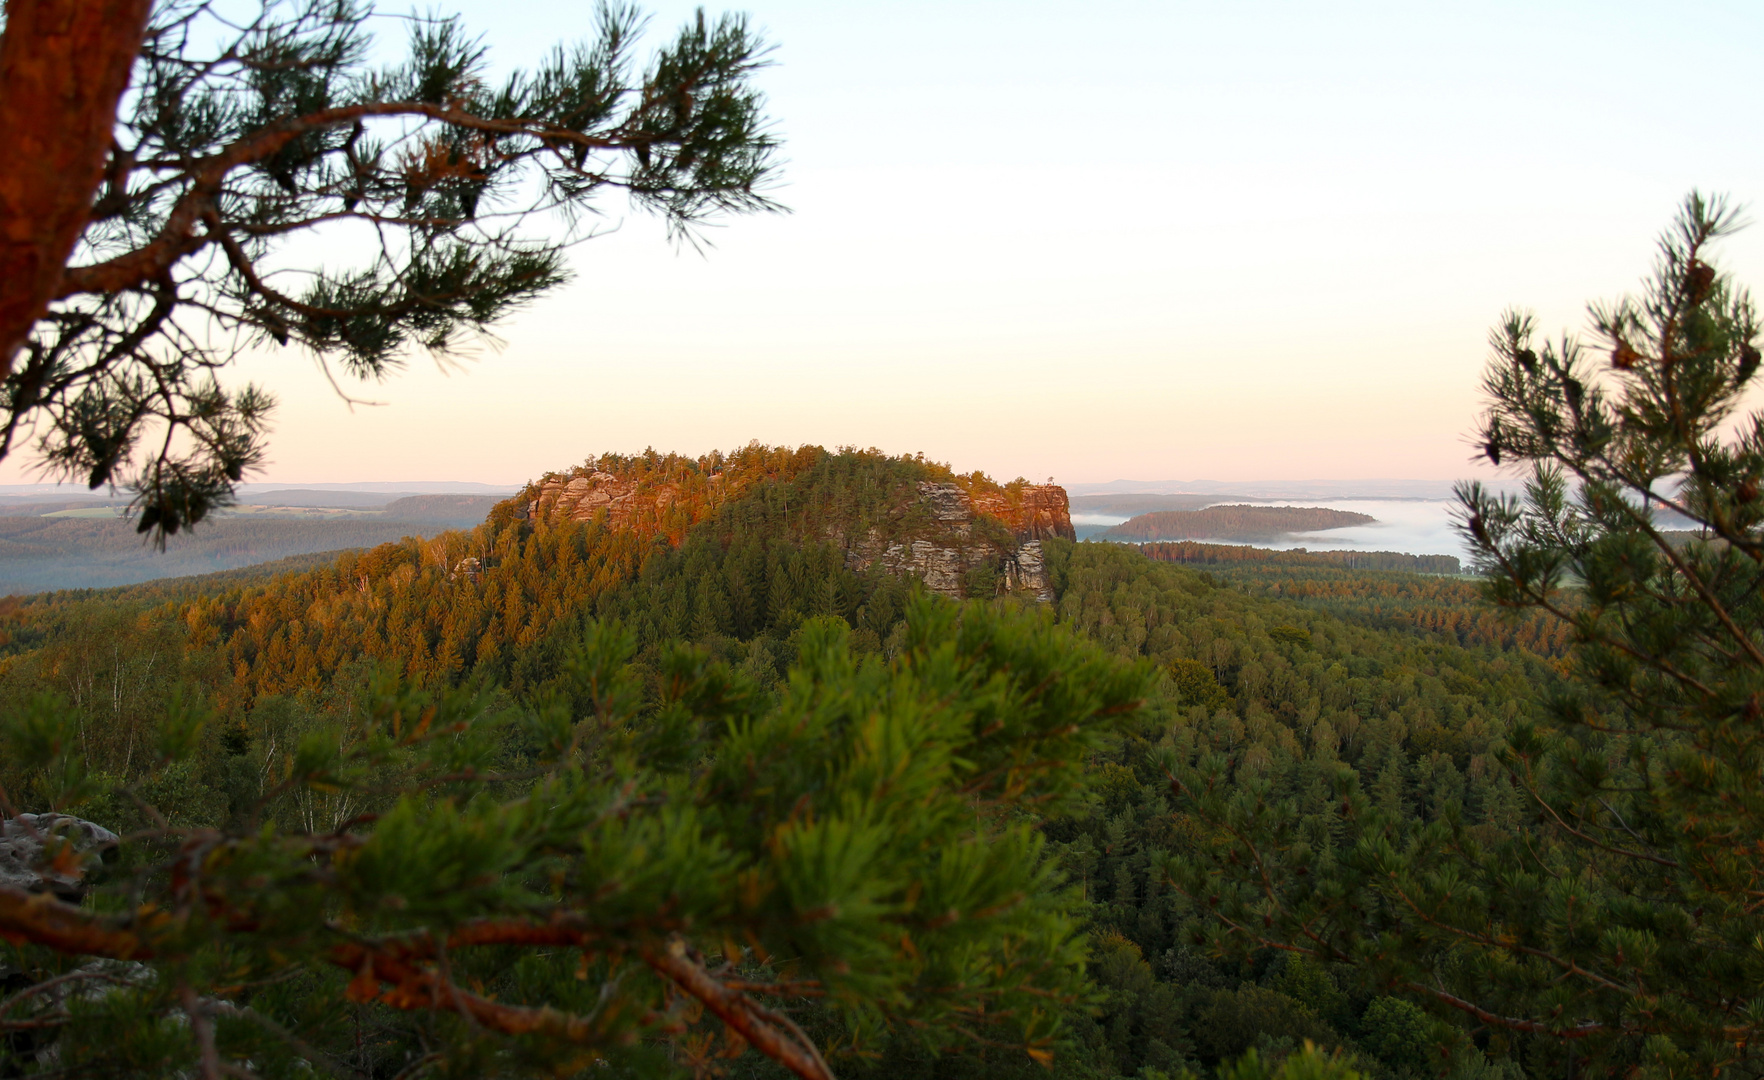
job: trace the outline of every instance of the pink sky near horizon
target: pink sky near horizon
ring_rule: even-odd
[[[1583,328],[1585,303],[1633,289],[1651,261],[1653,238],[1693,186],[1764,206],[1764,144],[1744,137],[1764,85],[1764,7],[1736,4],[1361,4],[1100,2],[1081,7],[1035,2],[842,4],[781,0],[741,5],[778,45],[777,66],[760,76],[785,143],[784,216],[731,220],[704,257],[668,246],[658,225],[608,204],[610,232],[571,253],[578,280],[502,325],[498,342],[446,374],[420,355],[400,378],[359,392],[386,404],[350,409],[300,353],[254,357],[239,369],[283,398],[263,483],[434,480],[517,483],[605,451],[726,449],[748,443],[880,446],[994,474],[1063,481],[1454,478],[1478,475],[1468,444],[1488,328],[1509,304],[1532,306],[1552,333]],[[456,4],[504,66],[586,32],[583,4],[472,1]],[[1719,254],[1744,282],[1764,283],[1764,227],[1732,239]],[[653,4],[655,40],[684,20],[692,4]],[[28,454],[0,463],[0,484],[33,481]],[[1660,87],[1697,87],[1694,105]]]

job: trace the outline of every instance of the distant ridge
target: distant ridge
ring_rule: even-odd
[[[521,484],[490,484],[460,481],[398,481],[393,482],[307,483],[280,482],[274,483],[253,483],[241,485],[238,490],[242,496],[271,490],[344,491],[413,494],[462,494],[511,495],[523,489]]]
[[[1286,480],[1242,481],[1180,480],[1148,481],[1120,479],[1104,483],[1071,483],[1064,485],[1071,496],[1140,494],[1149,495],[1223,495],[1231,497],[1261,499],[1319,498],[1342,499],[1390,498],[1407,499],[1448,499],[1452,497],[1453,481],[1380,478],[1349,480]]]
[[[412,481],[389,482],[253,482],[239,485],[237,491],[242,496],[277,490],[312,490],[378,492],[394,492],[408,494],[485,494],[508,495],[521,490],[522,484],[491,484],[463,481]],[[83,484],[55,483],[0,484],[0,497],[63,498],[95,498],[106,499],[116,497],[105,491],[92,491]]]
[[[1197,510],[1158,511],[1141,514],[1098,535],[1097,539],[1140,541],[1178,540],[1221,540],[1232,541],[1269,540],[1292,534],[1376,524],[1376,519],[1366,514],[1316,507],[1273,507],[1249,505],[1226,505]]]

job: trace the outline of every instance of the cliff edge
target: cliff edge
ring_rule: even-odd
[[[974,586],[994,574],[994,592],[1032,591],[1044,603],[1055,599],[1046,570],[1041,541],[1051,537],[1075,539],[1066,491],[1055,485],[1025,485],[1013,490],[971,492],[957,483],[922,481],[916,485],[919,500],[930,512],[935,528],[915,530],[924,534],[890,539],[881,527],[873,527],[846,547],[846,565],[859,572],[878,564],[889,572],[917,576],[934,592],[959,599],[985,590]]]
[[[919,577],[931,591],[957,599],[1024,591],[1045,602],[1055,597],[1041,545],[1048,538],[1075,539],[1066,491],[1057,485],[998,484],[978,474],[957,476],[942,467],[906,459],[893,459],[911,470],[880,489],[822,479],[816,491],[821,513],[797,513],[790,531],[803,541],[831,541],[843,548],[846,567],[860,573],[877,566],[889,573]],[[828,453],[813,447],[780,454],[763,449],[691,460],[670,456],[664,460],[602,458],[567,473],[547,475],[509,503],[511,516],[537,527],[599,522],[602,527],[681,542],[688,529],[769,483],[786,485],[808,476]]]

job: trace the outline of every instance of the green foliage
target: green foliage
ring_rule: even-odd
[[[1215,1059],[1233,1059],[1255,1048],[1263,1040],[1311,1041],[1321,1037],[1328,1038],[1325,1026],[1314,1012],[1281,992],[1247,983],[1235,990],[1215,992],[1209,1007],[1200,1016],[1199,1031],[1205,1048]]]
[[[1168,667],[1171,685],[1177,702],[1184,707],[1201,707],[1210,711],[1225,707],[1229,704],[1229,695],[1219,683],[1212,670],[1197,660],[1186,658],[1180,658],[1171,662]]]
[[[1355,622],[1416,632],[1472,647],[1489,646],[1502,650],[1515,646],[1543,655],[1562,655],[1573,637],[1568,626],[1546,613],[1504,612],[1486,603],[1478,580],[1456,578],[1460,568],[1456,556],[1409,556],[1390,553],[1272,551],[1238,546],[1183,543],[1141,545],[1140,549],[1152,558],[1203,568],[1213,578],[1261,595],[1291,599]]]
[[[1307,1044],[1302,1051],[1272,1062],[1253,1050],[1229,1068],[1222,1068],[1219,1073],[1220,1080],[1357,1080],[1362,1075],[1338,1054],[1326,1054]]]
[[[1308,645],[1311,637],[1309,630],[1299,627],[1287,625],[1280,625],[1269,629],[1268,634],[1271,639],[1288,645]]]
[[[786,908],[819,904],[840,889],[862,910],[840,925],[789,929],[786,950],[741,956],[743,979],[786,980],[778,957],[860,956],[871,980],[890,909],[868,892],[872,871],[908,874],[862,848],[874,838],[800,792],[873,783],[830,760],[850,715],[825,695],[831,685],[855,708],[880,708],[867,671],[898,672],[934,647],[965,650],[961,615],[904,623],[917,602],[910,580],[848,570],[830,535],[913,536],[917,482],[949,477],[912,458],[760,449],[705,463],[658,454],[588,464],[680,495],[664,512],[626,527],[518,518],[513,500],[476,534],[361,553],[320,571],[214,592],[172,589],[23,607],[0,707],[44,688],[65,694],[133,671],[132,705],[80,730],[117,751],[101,778],[110,792],[82,812],[121,831],[156,828],[119,783],[162,810],[175,828],[299,836],[398,827],[400,846],[423,854],[430,840],[502,850],[518,842],[479,815],[567,761],[592,760],[672,792],[720,777],[718,826],[746,839],[666,864],[667,828],[630,840],[660,812],[642,800],[623,818],[627,848],[595,847],[595,873],[646,880],[647,868],[694,865],[674,886],[704,905],[747,887],[719,859],[766,842],[788,814],[818,827],[800,832],[828,879],[778,875],[772,888]],[[1038,704],[963,682],[950,692],[1004,726],[964,764],[1015,784],[1044,773],[1043,787],[992,813],[1006,793],[983,787],[943,824],[876,797],[878,829],[937,847],[916,828],[978,829],[996,853],[949,844],[1002,885],[1014,879],[980,857],[1040,860],[1040,875],[1015,879],[1038,906],[1091,935],[1044,956],[1062,990],[1034,998],[1063,1038],[1033,1044],[1021,1031],[960,1057],[916,1036],[884,986],[852,978],[851,998],[883,1001],[879,1014],[815,987],[791,987],[773,999],[851,1078],[1045,1075],[1025,1049],[1051,1055],[1054,1076],[1080,1078],[1206,1072],[1253,1048],[1274,1069],[1308,1037],[1382,1078],[1397,1072],[1362,1044],[1366,1011],[1385,992],[1339,966],[1212,950],[1204,938],[1211,915],[1169,885],[1165,857],[1223,852],[1230,837],[1181,804],[1165,770],[1171,759],[1220,752],[1246,781],[1265,780],[1298,802],[1309,828],[1340,831],[1332,775],[1347,767],[1378,804],[1429,822],[1457,809],[1481,837],[1513,836],[1524,804],[1491,753],[1554,668],[1512,644],[1467,650],[1452,637],[1389,624],[1364,602],[1401,588],[1425,611],[1427,578],[1285,562],[1200,571],[1147,559],[1131,547],[1043,541],[1058,594],[1047,657],[984,645],[1014,671],[1106,652],[1140,664],[1146,702],[1112,739],[1025,756],[1047,718]],[[390,818],[385,803],[425,774],[396,753],[354,768],[347,757],[373,716],[422,717],[415,703],[452,685],[493,733],[489,759],[468,739],[450,776],[477,770],[426,817]],[[502,1002],[575,1001],[576,971],[477,945],[447,953]],[[354,1019],[324,1006],[355,974],[324,961],[300,965],[275,1021],[352,1047]],[[423,1020],[380,1003],[357,1006],[369,1045],[402,1048],[423,1037],[498,1061],[510,1044],[455,1039],[450,1019]],[[199,679],[213,708],[188,759],[152,766],[171,682]],[[643,1036],[631,1054],[656,1051],[682,1065],[723,1060],[707,1013],[671,1037]],[[787,773],[721,772],[738,740],[796,763]],[[475,877],[519,874],[449,853],[461,869],[434,876],[464,897]],[[381,858],[407,911],[422,873]],[[753,947],[740,933],[699,949],[707,961]],[[727,1060],[733,1076],[776,1076],[750,1054]],[[476,634],[479,650],[444,668],[433,658]],[[842,637],[849,668],[827,668],[829,633]],[[989,617],[1039,624],[1006,598]],[[1451,1068],[1481,1069],[1481,1051],[1459,1046]],[[478,577],[449,576],[468,552],[484,559]],[[909,757],[936,767],[942,736]],[[460,832],[428,828],[442,814],[465,820]],[[1279,640],[1280,627],[1309,632],[1308,646]],[[941,1018],[970,1030],[978,1015],[952,1011]],[[595,989],[617,973],[594,966],[586,980]],[[317,770],[336,779],[286,785]],[[0,782],[23,788],[0,761]],[[431,691],[397,689],[414,676]],[[716,716],[754,717],[745,729]],[[1325,607],[1312,587],[1344,601]],[[518,597],[518,621],[499,607]]]
[[[1167,869],[1172,858],[1231,866],[1232,835],[1216,818],[1172,789],[1166,766],[1214,754],[1230,768],[1215,785],[1218,799],[1228,800],[1255,786],[1293,804],[1295,820],[1330,844],[1342,828],[1333,776],[1346,771],[1410,817],[1430,821],[1455,812],[1480,836],[1510,835],[1521,818],[1522,796],[1495,758],[1503,733],[1556,675],[1548,661],[1517,648],[1472,650],[1365,616],[1352,620],[1215,575],[1147,559],[1123,545],[1049,543],[1062,618],[1120,655],[1153,659],[1169,676],[1121,744],[1097,763],[1096,801],[1087,812],[1049,820],[1043,828],[1083,891],[1102,941],[1114,933],[1131,942],[1159,990],[1105,1004],[1093,1026],[1075,1022],[1087,1060],[1110,1061],[1119,1076],[1150,1067],[1176,1075],[1175,1067],[1149,1059],[1144,1029],[1180,1032],[1172,1046],[1193,1069],[1216,1067],[1255,1047],[1265,1057],[1293,1050],[1305,1039],[1346,1052],[1374,1075],[1396,1074],[1362,1044],[1362,1016],[1383,992],[1350,968],[1235,948],[1212,936],[1213,908],[1174,887]],[[1310,630],[1310,647],[1282,643],[1269,632],[1282,625]],[[1399,579],[1394,573],[1368,573],[1361,580],[1372,595]],[[1305,568],[1277,563],[1267,569],[1303,585]],[[1323,583],[1345,584],[1337,568],[1321,567]],[[1092,966],[1101,987],[1116,967]],[[1482,1052],[1469,1046],[1462,1060],[1482,1061]]]
[[[1410,1001],[1383,995],[1373,1000],[1359,1020],[1361,1047],[1400,1074],[1418,1076],[1427,1074],[1434,1058],[1432,1033],[1425,1013]]]
[[[1752,417],[1724,434],[1760,364],[1750,298],[1709,263],[1708,245],[1735,227],[1733,212],[1693,195],[1662,244],[1643,296],[1590,309],[1594,328],[1608,349],[1608,367],[1572,336],[1555,345],[1536,343],[1529,316],[1511,314],[1492,336],[1495,352],[1485,383],[1491,405],[1479,436],[1491,461],[1531,468],[1524,499],[1500,498],[1473,484],[1462,487],[1463,523],[1496,604],[1560,620],[1574,642],[1561,679],[1551,679],[1490,747],[1513,782],[1479,797],[1458,761],[1434,770],[1442,795],[1430,808],[1406,793],[1417,759],[1390,753],[1377,770],[1324,769],[1314,781],[1335,812],[1317,815],[1279,776],[1252,775],[1225,754],[1203,749],[1167,757],[1184,808],[1218,832],[1219,844],[1181,854],[1167,863],[1176,888],[1210,912],[1221,948],[1293,947],[1403,999],[1378,998],[1360,1016],[1361,1045],[1397,1071],[1429,1069],[1417,1002],[1437,1014],[1435,1040],[1457,1025],[1482,1027],[1531,1071],[1567,1068],[1656,1077],[1756,1071],[1761,918],[1754,897],[1763,808],[1757,796],[1764,652],[1758,476],[1764,475],[1764,418]],[[1688,541],[1663,530],[1656,506],[1690,519],[1702,533]]]
[[[1301,566],[1312,569],[1324,566],[1334,566],[1357,571],[1397,571],[1410,574],[1458,575],[1461,571],[1460,559],[1451,555],[1416,555],[1402,552],[1345,550],[1341,551],[1310,551],[1304,548],[1280,550],[1261,549],[1238,544],[1214,544],[1191,541],[1142,543],[1138,545],[1145,554],[1156,559],[1193,565],[1221,566],[1274,565]]]
[[[384,66],[373,62],[372,6],[332,0],[270,0],[244,20],[206,0],[157,2],[117,123],[111,160],[61,293],[0,386],[0,459],[35,431],[49,467],[89,485],[124,484],[136,492],[137,528],[160,539],[203,521],[262,459],[273,395],[256,386],[225,389],[218,377],[245,348],[299,344],[361,379],[377,380],[401,368],[414,348],[443,356],[568,278],[563,252],[581,236],[597,196],[616,193],[664,219],[677,239],[722,214],[776,209],[765,194],[777,145],[752,78],[769,51],[740,16],[697,16],[646,61],[636,51],[644,19],[635,7],[605,2],[582,20],[589,39],[493,82],[485,50],[454,17],[410,16],[403,53]],[[360,263],[289,268],[278,257],[291,236],[333,237],[348,229],[371,247]],[[206,318],[228,333],[205,332]]]
[[[774,694],[696,650],[672,647],[652,673],[634,665],[635,635],[593,624],[567,653],[560,689],[533,709],[501,709],[482,691],[426,692],[384,675],[368,681],[352,714],[326,721],[288,702],[258,708],[240,756],[256,776],[220,828],[164,824],[124,840],[117,865],[76,915],[98,943],[71,953],[146,961],[143,973],[107,990],[102,965],[77,978],[100,988],[71,1016],[40,994],[16,1010],[47,1034],[109,1024],[116,1037],[79,1048],[93,1070],[189,1068],[210,1037],[220,1055],[274,1073],[296,1058],[350,1060],[351,1015],[375,1031],[372,1069],[431,1051],[448,1067],[535,1076],[570,1061],[660,1069],[656,1042],[671,1033],[675,1061],[705,1052],[706,1007],[750,1039],[761,1029],[802,1053],[805,1044],[763,1002],[821,1001],[844,1033],[829,1051],[868,1050],[898,1028],[931,1053],[986,1039],[1046,1058],[1083,991],[1083,937],[1032,816],[1081,806],[1085,762],[1135,710],[1150,686],[1150,669],[1112,659],[1041,616],[922,600],[914,602],[895,660],[853,655],[845,623],[818,618],[803,625],[795,662]],[[41,698],[4,722],[11,777],[65,805],[104,795],[91,777],[67,777],[74,712]],[[158,776],[196,752],[200,714],[174,701],[160,729]],[[5,914],[8,935],[39,944],[16,951],[14,963],[40,981],[65,964],[40,924]],[[415,1028],[393,1021],[395,1011],[416,1009]],[[149,804],[146,781],[125,788]]]

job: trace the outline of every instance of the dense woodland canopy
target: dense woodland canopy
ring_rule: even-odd
[[[0,1076],[357,1077],[1013,1077],[1287,1080],[1758,1076],[1764,1020],[1759,793],[1764,707],[1764,418],[1729,424],[1761,366],[1751,298],[1707,261],[1737,213],[1693,193],[1640,296],[1590,309],[1609,367],[1571,336],[1545,345],[1523,311],[1497,328],[1478,440],[1490,462],[1532,466],[1524,500],[1462,487],[1463,525],[1507,623],[1484,619],[1461,581],[1323,561],[1039,539],[1016,550],[1051,584],[1030,588],[1003,518],[962,520],[997,552],[926,589],[849,554],[854,540],[916,552],[934,513],[916,493],[930,480],[1014,509],[1029,489],[873,451],[748,448],[730,455],[600,457],[559,482],[606,474],[655,496],[585,520],[541,512],[530,488],[469,531],[384,544],[313,566],[7,603],[0,616]],[[270,394],[217,381],[242,348],[296,342],[366,378],[395,371],[412,345],[441,352],[565,280],[562,253],[596,193],[622,192],[684,235],[713,215],[766,209],[776,146],[751,79],[766,51],[741,18],[696,19],[640,65],[635,9],[601,6],[592,40],[492,86],[482,51],[453,19],[413,15],[403,60],[370,68],[369,7],[317,0],[267,0],[241,23],[204,0],[15,0],[0,45],[0,222],[0,458],[27,439],[62,473],[133,490],[139,529],[164,539],[206,519],[262,457]],[[1253,539],[1370,520],[1312,508],[1227,507],[1130,521],[1118,537]],[[353,219],[382,239],[368,263],[283,283],[276,240]],[[1695,529],[1664,535],[1655,500]]]
[[[783,694],[819,620],[835,619],[856,656],[905,656],[917,586],[908,579],[846,569],[839,539],[873,528],[904,537],[915,527],[917,482],[930,479],[1009,493],[985,478],[875,452],[750,448],[712,458],[600,457],[582,468],[667,486],[679,495],[662,514],[625,530],[592,521],[519,517],[525,495],[506,502],[478,529],[346,554],[324,567],[190,592],[159,584],[108,594],[57,594],[14,609],[9,620],[0,707],[17,709],[42,692],[62,695],[77,713],[80,752],[94,774],[140,781],[153,806],[184,825],[221,827],[249,811],[302,732],[370,707],[387,672],[436,687],[485,687],[515,706],[562,700],[593,708],[577,680],[581,642],[622,625],[640,672],[663,671],[673,648],[689,642],[769,694]],[[1070,883],[1069,910],[1086,930],[1094,995],[1068,997],[1048,1059],[1057,1076],[1169,1076],[1233,1061],[1250,1049],[1275,1060],[1307,1040],[1345,1052],[1359,1069],[1394,1079],[1447,1069],[1467,1076],[1514,1066],[1487,1063],[1471,1034],[1351,976],[1265,954],[1228,960],[1196,944],[1205,917],[1163,880],[1161,857],[1217,842],[1216,828],[1175,807],[1158,755],[1218,748],[1291,791],[1321,821],[1335,804],[1321,776],[1346,763],[1383,804],[1426,818],[1452,802],[1493,835],[1524,827],[1523,800],[1491,754],[1557,669],[1517,632],[1477,633],[1473,590],[1457,580],[1391,572],[1362,572],[1269,554],[1266,561],[1196,569],[1149,559],[1133,546],[1045,541],[1058,623],[1108,655],[1152,665],[1148,695],[1123,728],[1085,758],[1092,795],[1032,818],[1055,868]],[[842,1076],[1043,1075],[1035,1056],[970,1045],[955,1058],[908,1037],[855,1042],[852,1017],[804,998],[790,1006],[818,1043],[876,1054],[835,1059]],[[215,709],[194,754],[175,770],[152,771],[159,718],[195,692]],[[369,1010],[372,1053],[390,1062],[417,1036],[391,1012]],[[111,796],[83,811],[124,828],[139,816],[126,799]],[[971,604],[1030,607],[975,577]],[[337,822],[347,809],[315,793],[294,810]],[[15,767],[0,767],[0,784],[19,794],[43,789]],[[1497,1045],[1521,1064],[1554,1051],[1522,1042]],[[735,1074],[766,1074],[777,1067],[757,1057],[733,1059]]]
[[[1150,558],[1206,568],[1209,574],[1261,595],[1291,598],[1379,626],[1409,627],[1442,633],[1464,645],[1518,645],[1539,655],[1558,656],[1566,652],[1574,637],[1570,624],[1545,614],[1504,612],[1481,602],[1481,583],[1477,579],[1459,576],[1460,564],[1456,556],[1419,556],[1400,553],[1274,551],[1238,546],[1184,542],[1143,544],[1139,548]]]
[[[1417,574],[1460,575],[1463,566],[1457,556],[1440,554],[1420,555],[1400,552],[1344,550],[1338,551],[1312,551],[1302,548],[1274,551],[1238,545],[1214,544],[1192,541],[1154,542],[1141,545],[1141,550],[1150,558],[1194,565],[1223,566],[1252,563],[1314,566],[1335,565],[1349,570],[1396,571]]]

